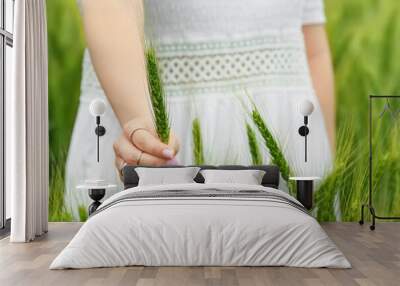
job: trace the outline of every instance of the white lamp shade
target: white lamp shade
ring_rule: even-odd
[[[106,109],[106,105],[104,101],[100,99],[95,99],[91,101],[89,108],[90,113],[94,116],[101,116],[105,113]]]
[[[314,110],[314,106],[312,102],[308,100],[303,100],[305,101],[302,101],[299,107],[299,109],[300,113],[304,116],[308,116],[311,115]]]

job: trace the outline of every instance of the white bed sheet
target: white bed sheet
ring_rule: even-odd
[[[104,202],[100,208],[105,208],[87,221],[68,245],[51,264],[50,269],[108,267],[135,265],[156,266],[278,266],[349,268],[350,264],[314,218],[294,207],[286,204],[254,198],[188,198],[148,199],[125,201],[112,205],[114,201],[133,192],[173,190],[204,190],[204,188],[215,188],[219,190],[260,190],[294,199],[282,191],[260,186],[231,184],[181,184],[175,185],[137,187],[118,193]]]

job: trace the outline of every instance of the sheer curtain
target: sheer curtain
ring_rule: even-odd
[[[7,105],[6,116],[6,161],[7,167],[6,178],[7,186],[11,191],[11,233],[10,242],[26,242],[32,240],[46,232],[48,227],[48,113],[47,100],[48,96],[47,83],[47,32],[45,0],[20,0],[15,2],[15,26],[13,88],[10,98],[6,98]]]

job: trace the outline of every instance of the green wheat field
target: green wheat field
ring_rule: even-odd
[[[335,166],[333,171],[320,185],[315,197],[315,213],[320,221],[333,221],[337,219],[336,214],[340,213],[342,221],[358,221],[360,214],[360,204],[367,199],[368,183],[368,94],[383,95],[400,95],[400,17],[400,7],[397,0],[325,0],[327,19],[327,29],[329,36],[335,72],[337,117],[337,145]],[[79,100],[82,56],[85,43],[80,16],[75,0],[47,0],[49,53],[50,170],[50,190],[49,213],[50,221],[69,221],[73,219],[69,210],[65,209],[63,201],[64,179],[64,165]],[[373,164],[374,171],[373,176],[374,202],[379,215],[400,215],[400,131],[397,118],[400,104],[393,100],[389,102],[393,112],[381,113],[386,102],[379,99],[373,109],[375,126],[373,140],[374,159]],[[87,216],[84,208],[80,208],[80,217],[83,221]],[[334,205],[338,206],[335,211]]]

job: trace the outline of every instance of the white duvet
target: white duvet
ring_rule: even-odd
[[[126,200],[121,199],[137,192],[179,190],[202,191],[213,188],[219,191],[260,190],[298,202],[284,192],[275,189],[251,185],[213,184],[181,184],[173,185],[137,187],[118,193],[104,202],[97,213],[86,222],[68,245],[51,264],[50,269],[108,267],[135,265],[157,266],[275,266],[350,268],[350,264],[314,218],[294,206],[275,200],[266,200],[261,198],[229,197],[189,197],[157,198]]]

